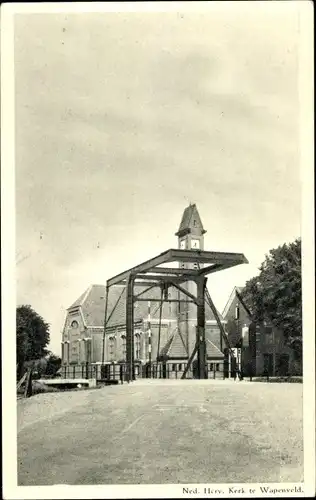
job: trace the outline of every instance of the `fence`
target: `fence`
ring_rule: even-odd
[[[187,367],[187,362],[175,363],[154,363],[150,366],[146,365],[142,367],[142,377],[147,378],[181,379],[182,376]],[[207,363],[207,370],[206,370],[208,379],[223,379],[225,374],[224,371],[224,364],[221,362],[217,363]],[[186,374],[186,379],[193,379],[198,378],[197,369],[193,362]]]
[[[126,376],[126,364],[122,363],[118,364],[95,365],[89,364],[81,365],[67,365],[61,367],[61,377],[70,379],[81,378],[103,380],[125,380]],[[181,379],[182,376],[187,366],[187,362],[165,363],[160,362],[145,365],[135,364],[134,369],[135,378]],[[207,362],[207,375],[208,379],[221,379],[225,378],[224,366],[223,362]],[[195,364],[193,362],[186,374],[186,379],[193,379],[198,378],[198,376]]]
[[[100,365],[89,364],[81,365],[68,365],[62,366],[60,374],[62,378],[74,379],[76,378],[95,379],[100,381],[104,380],[106,381],[115,380],[119,381],[125,379],[126,371],[126,366],[123,362],[119,364],[105,364],[104,366]],[[139,366],[135,366],[135,374],[136,378],[140,373],[140,369]]]
[[[61,377],[66,379],[70,379],[83,378],[88,379],[99,378],[98,376],[100,372],[100,366],[96,365],[86,364],[81,365],[66,365],[61,367]]]

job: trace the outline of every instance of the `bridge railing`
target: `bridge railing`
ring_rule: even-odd
[[[60,372],[60,377],[68,379],[82,378],[91,379],[95,379],[99,381],[122,381],[126,380],[127,368],[125,363],[107,363],[103,365],[98,364],[66,365],[62,366]],[[187,362],[176,361],[167,363],[159,362],[144,365],[140,364],[135,364],[134,369],[134,378],[177,379],[181,378],[187,366]],[[229,375],[225,371],[224,363],[220,361],[211,361],[207,360],[207,379],[222,379]],[[198,377],[193,363],[190,367],[186,375],[186,379],[193,379]]]

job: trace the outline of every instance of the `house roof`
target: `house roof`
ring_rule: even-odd
[[[215,346],[215,344],[208,339],[206,339],[206,345],[207,357],[214,358],[224,358],[224,354],[220,351],[220,349]]]
[[[191,204],[187,207],[186,207],[183,213],[180,225],[178,231],[175,235],[179,235],[183,232],[194,227],[198,227],[200,229],[204,232],[206,232],[203,227],[203,225],[199,214],[197,208],[195,204]]]
[[[89,327],[103,327],[105,316],[105,303],[106,287],[103,285],[92,285],[67,309],[69,310],[76,307],[80,307],[84,318],[85,324]],[[124,326],[126,321],[126,287],[114,286],[109,288],[107,315],[108,320],[107,327],[109,328],[119,326]],[[148,318],[148,302],[152,299],[160,299],[160,288],[153,288],[148,292],[146,301],[139,302],[135,302],[134,315],[134,323]],[[164,302],[162,308],[162,319],[177,319],[177,311],[176,304],[171,304]],[[158,320],[160,315],[160,303],[151,301],[150,314],[151,320]],[[214,321],[215,318],[211,309],[206,302],[205,313],[205,317],[206,321]],[[147,286],[137,287],[137,294],[145,290]],[[171,293],[178,293],[174,288]],[[141,296],[146,299],[146,292]],[[223,319],[218,311],[219,319]]]
[[[167,356],[171,358],[174,357],[180,358],[179,357],[187,358],[188,354],[185,344],[181,335],[180,331],[177,329],[173,334],[168,340],[165,345],[160,351],[160,355]],[[208,339],[206,339],[206,349],[208,358],[224,358],[224,354],[220,350],[220,349],[216,347],[214,343]]]
[[[222,318],[225,319],[230,308],[236,296],[236,291],[240,293],[242,292],[245,287],[235,286],[232,291],[226,304],[222,314]]]
[[[173,357],[182,357],[187,358],[188,354],[184,341],[181,334],[180,330],[177,328],[160,352],[160,355],[164,355],[172,358]]]
[[[89,290],[81,305],[82,313],[84,317],[87,326],[92,326],[94,327],[99,326],[103,326],[104,322],[105,308],[105,301],[106,287],[102,285],[92,285]]]
[[[84,293],[80,295],[78,299],[68,308],[68,311],[74,308],[80,307],[84,318],[85,324],[88,326],[103,326],[104,322],[105,303],[106,287],[103,285],[92,285],[86,289]]]
[[[83,292],[79,297],[67,310],[68,310],[81,306],[84,299],[89,291],[91,287],[91,286]]]

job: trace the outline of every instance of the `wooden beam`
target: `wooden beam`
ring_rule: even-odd
[[[197,281],[197,339],[198,349],[197,353],[198,365],[199,378],[203,379],[207,378],[206,366],[206,350],[205,327],[205,294],[206,284],[207,278],[202,278]]]
[[[104,317],[104,329],[103,333],[102,352],[102,365],[104,365],[105,359],[105,340],[106,330],[107,320],[108,304],[108,300],[109,288],[107,285],[106,290],[105,308]],[[124,289],[123,290],[124,292]]]
[[[178,299],[167,299],[162,302],[171,303],[191,303],[195,304],[197,303],[192,300]],[[160,299],[156,298],[138,298],[138,296],[137,296],[135,297],[134,298],[134,302],[142,301],[143,302],[149,302],[147,301],[154,302],[160,302]]]
[[[166,274],[170,275],[172,274],[177,275],[181,275],[185,274],[187,275],[198,276],[198,271],[193,269],[169,268],[155,267],[150,269],[149,268],[148,272],[162,274]]]
[[[144,280],[144,284],[146,285],[147,284],[145,280],[153,280],[151,281],[157,280],[157,282],[162,283],[169,283],[173,281],[180,282],[194,280],[196,276],[192,275],[187,275],[185,272],[185,274],[177,276],[160,275],[146,274],[140,274],[135,278]]]
[[[132,274],[135,276],[139,273],[147,271],[152,268],[164,263],[170,261],[170,249],[161,254],[138,265],[134,267],[115,276],[108,281],[108,285],[111,286],[115,284],[119,283],[124,280],[128,279],[129,275]]]
[[[245,256],[241,253],[219,252],[206,251],[198,250],[176,250],[170,249],[170,261],[207,263],[222,264],[226,262],[231,263],[235,262],[235,265],[243,263],[249,263]]]
[[[227,269],[231,267],[234,267],[241,264],[241,262],[236,264],[234,261],[233,263],[229,263],[215,264],[200,269],[199,274],[200,275],[204,275],[209,274]]]
[[[219,264],[226,264],[237,265],[243,263],[248,263],[248,261],[242,253],[215,252],[198,250],[189,250],[169,249],[161,254],[138,265],[113,277],[108,280],[108,287],[120,283],[128,278],[130,274],[135,275],[142,273],[147,272],[151,269],[156,268],[160,265],[170,262],[181,262]]]
[[[246,312],[250,320],[253,321],[253,317],[249,309],[245,303],[242,297],[238,291],[236,289],[236,296],[238,300],[239,300]]]
[[[134,286],[135,287],[150,287],[148,286],[156,287],[160,287],[160,283],[156,281],[157,282],[152,282],[145,280],[147,281],[137,282],[135,279]],[[122,285],[126,286],[127,285],[127,281],[125,280],[118,285],[113,285],[116,286],[120,286]]]
[[[127,378],[128,382],[134,380],[134,310],[133,293],[134,277],[130,274],[128,281],[126,295],[126,354],[127,374]]]
[[[191,298],[194,303],[194,304],[198,305],[197,298],[192,294],[185,289],[179,285],[173,282],[170,283],[181,292],[190,298]]]
[[[158,286],[159,286],[158,284],[154,283],[147,287],[147,288],[136,295],[134,296],[134,300],[139,297],[145,293],[149,292],[149,291]],[[150,299],[143,299],[148,301]],[[134,284],[135,285],[136,285],[135,281]],[[141,300],[140,298],[139,300]],[[147,283],[146,284],[147,286]]]
[[[181,377],[181,379],[185,379],[187,372],[188,372],[191,365],[194,357],[198,349],[198,343],[196,342],[195,346],[188,361],[187,365]]]

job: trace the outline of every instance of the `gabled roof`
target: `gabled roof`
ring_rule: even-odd
[[[76,307],[80,307],[82,312],[85,324],[89,327],[103,327],[105,316],[105,305],[106,287],[103,285],[92,285],[67,309],[70,310]],[[108,299],[107,317],[108,319],[107,328],[119,326],[124,326],[126,322],[126,287],[114,286],[110,288]],[[148,301],[160,298],[160,292],[159,288],[155,288],[149,291],[150,296],[147,301],[135,302],[134,315],[134,323],[148,318]],[[177,319],[176,307],[170,308],[169,303],[164,302],[162,309],[162,320]],[[159,320],[160,310],[160,302],[156,302],[152,301],[150,310],[151,320]],[[214,321],[215,319],[211,309],[206,302],[205,313],[205,317],[206,321]],[[139,293],[149,287],[145,286],[136,288],[135,293]],[[222,315],[218,312],[219,317],[222,321]],[[146,299],[146,293],[141,296]],[[177,294],[178,292],[174,290],[173,293]],[[114,312],[113,309],[117,302]]]
[[[204,233],[206,232],[203,227],[203,225],[199,214],[197,208],[195,204],[191,204],[187,207],[186,207],[183,213],[180,225],[178,231],[176,235],[180,236],[181,234],[186,232],[188,230],[195,228],[199,228]]]
[[[84,299],[89,292],[89,291],[91,288],[91,286],[83,292],[79,297],[67,310],[68,310],[81,306]]]
[[[160,356],[167,356],[170,358],[176,357],[179,358],[181,357],[186,358],[188,355],[188,353],[181,335],[180,331],[177,329],[169,339],[161,350],[160,352]],[[208,358],[224,358],[224,354],[220,350],[213,342],[206,338],[206,349]]]
[[[182,357],[187,358],[188,354],[184,341],[181,334],[180,330],[177,328],[170,339],[167,342],[165,346],[161,349],[160,354],[161,355],[165,355],[171,358],[174,357]]]
[[[215,319],[215,317],[210,307],[206,301],[205,306],[205,320],[208,321],[214,321]],[[218,316],[221,322],[225,320],[224,319],[221,313],[216,309]]]
[[[164,347],[160,350],[160,355],[163,356],[167,356],[169,355],[169,351],[171,347],[172,343],[174,339],[174,333],[168,340]]]
[[[244,287],[239,287],[235,286],[232,291],[226,304],[222,314],[222,318],[226,319],[225,318],[233,302],[236,297],[236,291],[240,293],[243,291]]]
[[[87,326],[103,326],[104,322],[105,302],[106,287],[103,285],[91,285],[68,309],[68,311],[79,306],[83,315],[84,321]]]
[[[82,303],[81,307],[85,322],[87,326],[103,326],[104,322],[105,308],[105,301],[106,287],[102,285],[92,285]]]
[[[215,344],[208,339],[206,339],[206,345],[207,357],[214,358],[224,358],[224,354],[220,351],[220,349],[215,346]]]

